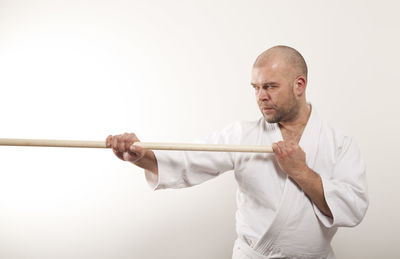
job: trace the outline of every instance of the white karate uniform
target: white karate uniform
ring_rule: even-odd
[[[194,186],[232,169],[238,184],[236,222],[237,239],[233,251],[233,258],[335,258],[330,243],[339,226],[354,226],[360,223],[366,212],[368,205],[367,187],[364,163],[360,155],[360,151],[353,139],[320,119],[313,108],[299,144],[306,154],[306,164],[321,177],[326,200],[334,219],[325,216],[290,177],[279,168],[274,153],[239,153],[171,151],[154,151],[158,164],[159,173],[158,178],[146,171],[146,179],[154,189],[179,188]],[[212,134],[201,142],[214,144],[270,145],[283,139],[278,124],[267,123],[263,117],[257,121],[233,123],[222,130]]]

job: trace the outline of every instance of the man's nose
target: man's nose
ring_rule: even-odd
[[[270,96],[267,89],[261,88],[258,92],[258,93],[257,97],[259,101],[268,100],[270,100]]]

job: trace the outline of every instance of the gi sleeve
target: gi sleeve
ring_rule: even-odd
[[[214,152],[192,151],[168,151],[154,151],[156,157],[158,166],[158,177],[145,170],[146,179],[151,188],[155,190],[159,189],[176,188],[183,188],[193,186],[199,184],[217,176],[222,173],[234,169],[234,158],[235,154],[230,152]],[[195,143],[204,144],[232,144],[238,141],[238,137],[240,131],[239,124],[235,123],[230,125],[219,131],[213,133],[207,137],[202,139],[196,140]]]
[[[321,176],[324,193],[326,201],[333,215],[333,219],[326,216],[321,212],[315,204],[313,205],[315,213],[325,227],[329,228],[334,227],[350,227],[358,225],[365,215],[368,207],[367,185],[365,164],[361,156],[360,151],[354,140],[349,137],[345,137],[343,144],[339,153],[330,178]]]

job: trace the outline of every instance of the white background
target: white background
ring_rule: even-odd
[[[251,65],[258,54],[269,47],[280,44],[293,46],[302,53],[309,65],[308,98],[322,117],[356,137],[367,161],[370,199],[370,208],[363,222],[354,229],[340,229],[332,242],[338,258],[395,258],[400,256],[399,197],[399,109],[395,102],[399,95],[399,1],[234,1],[230,0],[198,1],[179,0],[169,1],[56,1],[0,0],[0,137],[104,140],[108,134],[135,132],[142,141],[185,142],[203,136],[236,120],[256,120],[260,115],[250,83]],[[236,184],[231,172],[198,186],[180,190],[152,191],[145,182],[142,170],[116,159],[110,150],[10,147],[0,147],[0,258],[10,259],[85,258],[229,258],[235,237],[234,222]]]

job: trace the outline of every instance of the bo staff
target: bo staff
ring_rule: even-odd
[[[208,144],[195,144],[173,143],[138,142],[136,142],[132,145],[152,150],[168,150],[203,151],[226,152],[240,152],[263,153],[272,153],[273,151],[271,146],[262,146],[240,145],[230,145]],[[0,138],[0,146],[28,146],[51,147],[62,147],[85,148],[106,148],[106,141],[97,141],[75,140],[59,140],[37,139],[20,139]]]

